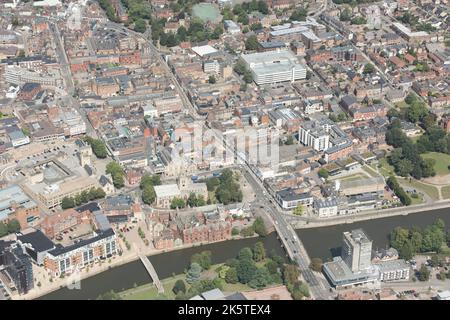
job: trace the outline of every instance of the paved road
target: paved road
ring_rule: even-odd
[[[67,105],[76,109],[82,118],[86,125],[86,133],[94,138],[98,138],[96,131],[93,127],[88,118],[84,110],[82,109],[78,99],[74,98],[73,95],[75,92],[75,88],[68,60],[62,41],[61,35],[58,28],[57,24],[53,22],[49,21],[50,29],[52,31],[55,43],[57,59],[61,67],[61,73],[64,79],[66,89],[68,93],[67,96],[62,97],[63,102]]]

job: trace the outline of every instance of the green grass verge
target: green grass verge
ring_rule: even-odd
[[[445,199],[450,199],[450,186],[444,186],[446,187],[442,187],[441,190],[442,197]]]

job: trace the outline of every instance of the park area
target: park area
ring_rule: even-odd
[[[421,155],[425,159],[434,159],[435,161],[434,169],[435,169],[437,175],[445,175],[450,174],[449,165],[450,167],[450,155],[442,153],[434,152],[429,152]]]
[[[258,241],[252,248],[248,247],[242,248],[236,257],[219,264],[212,264],[212,251],[203,251],[192,256],[189,268],[182,274],[172,276],[161,281],[164,288],[164,294],[159,293],[152,283],[139,286],[135,285],[134,288],[118,293],[111,291],[99,296],[98,300],[143,300],[166,299],[187,300],[193,298],[213,289],[219,289],[226,295],[238,292],[249,292],[273,288],[282,288],[286,291],[296,300],[310,298],[309,290],[306,284],[300,280],[300,274],[296,266],[286,262],[284,258],[273,252],[267,253],[263,243]],[[312,268],[321,268],[323,262],[315,261]]]

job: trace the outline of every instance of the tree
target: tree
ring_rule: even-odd
[[[252,73],[248,70],[246,70],[243,76],[243,79],[246,84],[247,82],[247,84],[252,82],[253,81],[253,77]]]
[[[201,253],[197,253],[195,254],[191,257],[191,263],[197,263],[201,266],[203,270],[208,270],[211,266],[212,262],[211,261],[211,255],[212,255],[211,251],[207,250],[209,251],[202,251]]]
[[[250,227],[242,228],[240,232],[241,236],[245,237],[249,237],[254,235],[255,232],[253,226],[248,226]]]
[[[176,281],[172,290],[176,296],[179,292],[182,292],[184,294],[186,291],[186,287],[185,282],[181,279],[180,279]]]
[[[16,233],[20,231],[21,227],[19,221],[15,219],[10,219],[7,224],[7,228],[9,233]]]
[[[225,280],[227,283],[234,284],[238,282],[239,281],[236,269],[231,267],[227,270],[225,278]]]
[[[184,208],[186,205],[185,201],[181,198],[176,197],[172,199],[170,206],[171,209],[175,209]]]
[[[268,233],[266,228],[265,225],[264,221],[261,217],[257,217],[254,222],[253,225],[254,230],[258,235],[263,237],[267,236]]]
[[[0,238],[8,234],[8,228],[6,224],[2,222],[0,222]]]
[[[279,273],[278,272],[278,265],[274,260],[270,259],[269,258],[265,264],[265,266],[271,274]]]
[[[97,299],[98,300],[122,300],[121,296],[117,293],[115,291],[111,290],[111,291],[105,293],[98,296]]]
[[[364,67],[363,73],[366,74],[370,74],[374,73],[375,69],[373,65],[371,63],[367,63]]]
[[[322,271],[322,267],[323,263],[322,259],[318,258],[312,258],[311,261],[309,268],[310,267],[311,270],[319,272]]]
[[[220,180],[216,177],[212,177],[206,181],[207,189],[209,191],[214,191],[216,187],[220,184]]]
[[[117,162],[111,161],[106,167],[106,172],[107,174],[111,174],[113,181],[114,186],[119,189],[123,187],[125,185],[124,176],[124,171],[122,167]]]
[[[245,74],[244,73],[247,69],[245,63],[241,60],[240,60],[235,64],[234,69],[234,70],[237,74],[241,75]]]
[[[251,259],[239,259],[239,263],[236,268],[238,278],[240,283],[246,284],[252,280],[257,270],[257,268],[253,260]]]
[[[251,249],[247,247],[243,247],[239,252],[238,256],[238,260],[252,260],[253,258],[253,253]]]
[[[248,284],[251,288],[255,288],[260,289],[265,287],[269,284],[271,283],[272,278],[270,273],[267,268],[263,267],[257,269],[252,279],[250,280]]]
[[[103,159],[107,157],[107,151],[105,143],[101,140],[92,138],[92,137],[87,136],[83,139],[91,146],[92,151],[96,156],[98,158]]]
[[[298,268],[295,265],[289,264],[287,265],[286,265],[283,271],[283,275],[284,283],[287,285],[295,283],[298,279],[300,275]]]
[[[285,144],[288,145],[292,145],[294,144],[294,140],[292,135],[289,135],[286,140]]]
[[[399,249],[408,241],[409,237],[409,230],[405,228],[397,227],[391,232],[390,237],[390,245],[395,248]]]
[[[187,31],[185,27],[184,26],[180,26],[177,30],[177,36],[179,41],[185,41],[187,37]]]
[[[354,17],[356,18],[351,19],[351,24],[356,25],[362,25],[367,23],[367,20],[364,18],[360,16],[358,17]]]
[[[320,169],[319,169],[318,173],[319,177],[326,179],[329,177],[329,174],[327,170],[323,168],[322,168]]]
[[[232,236],[236,236],[239,235],[239,229],[237,227],[233,227],[231,231]]]
[[[302,204],[300,202],[293,211],[293,214],[298,215],[302,215],[304,212],[304,208]]]
[[[259,2],[258,0],[258,11],[262,13],[263,14],[268,14],[269,12],[268,6],[266,2],[264,0],[260,0]]]
[[[62,199],[61,206],[63,210],[75,207],[75,203],[74,198],[70,197],[65,197]]]
[[[417,277],[419,281],[428,281],[430,276],[430,272],[427,267],[423,264],[422,263],[421,267],[418,272]]]
[[[223,28],[220,26],[216,26],[211,36],[214,39],[218,39],[221,37],[219,36],[223,34]]]
[[[254,246],[253,251],[253,260],[257,262],[262,261],[266,258],[266,253],[264,245],[262,242],[258,241]]]
[[[305,21],[308,13],[307,14],[307,10],[305,8],[302,8],[295,10],[290,17],[290,20],[293,21]]]
[[[208,81],[210,84],[214,84],[216,83],[216,79],[214,75],[210,75],[208,79]]]
[[[142,33],[144,33],[145,32],[147,27],[146,28],[146,23],[144,19],[140,18],[135,22],[134,30],[137,32]]]
[[[156,194],[153,185],[148,185],[147,187],[146,185],[142,192],[142,201],[146,204],[151,205],[156,199]]]
[[[254,31],[263,29],[263,27],[261,23],[254,23],[250,26],[250,30]]]
[[[340,21],[350,21],[351,19],[351,14],[352,16],[351,10],[347,7],[342,11],[341,10],[340,15],[339,17]]]
[[[144,174],[141,178],[140,184],[140,188],[143,189],[147,186],[151,185],[153,186],[157,185],[161,185],[160,175],[154,175]]]
[[[400,249],[399,251],[399,255],[402,259],[409,260],[414,256],[414,248],[411,242],[411,241],[407,240]]]
[[[242,23],[244,25],[248,25],[249,21],[248,15],[244,12],[242,12],[242,13],[238,15],[237,22]]]
[[[19,25],[19,21],[17,16],[15,16],[13,17],[11,22],[14,27],[17,27]]]
[[[258,48],[259,44],[258,40],[256,36],[257,35],[250,35],[245,42],[245,46],[246,50],[256,50]]]
[[[197,263],[193,262],[195,263],[191,263],[190,269],[188,271],[186,277],[186,281],[190,284],[199,280],[201,275],[202,270],[201,266]]]
[[[291,287],[291,294],[294,300],[300,300],[304,298],[304,297],[308,297],[310,296],[308,288],[306,284],[300,281],[296,281]]]

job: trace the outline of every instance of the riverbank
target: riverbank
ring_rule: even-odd
[[[101,265],[96,264],[88,269],[80,270],[79,277],[69,276],[66,278],[56,278],[53,282],[49,282],[44,286],[40,287],[36,285],[38,281],[35,282],[35,287],[27,294],[15,297],[16,300],[33,300],[51,293],[58,290],[72,285],[71,281],[79,281],[81,286],[81,282],[99,274],[132,262],[139,261],[139,256],[137,251],[125,251],[122,256],[117,255],[111,258],[111,263],[105,262]],[[238,240],[246,239],[240,236],[238,236],[232,239],[205,243],[196,243],[187,245],[183,245],[172,249],[173,250],[161,250],[151,249],[145,252],[142,252],[145,256],[150,257],[158,255],[177,251],[190,248],[202,247],[208,245],[228,241]],[[35,272],[37,267],[41,271],[42,267],[33,266]],[[258,238],[258,235],[255,235],[247,238]],[[77,284],[73,284],[74,289],[76,289]]]
[[[210,250],[213,254],[212,259],[213,264],[222,263],[230,258],[234,258],[243,247],[253,247],[256,242],[263,241],[268,253],[274,251],[279,255],[285,256],[285,252],[281,247],[280,243],[275,234],[276,233],[272,233],[265,237],[254,237],[235,239],[216,242],[207,244],[184,247],[180,247],[175,250],[155,253],[151,255],[147,255],[152,263],[160,279],[164,279],[170,277],[174,274],[178,274],[183,273],[190,263],[190,259],[193,254],[206,250]],[[151,280],[143,264],[137,259],[106,269],[109,272],[103,272],[84,278],[79,289],[71,289],[67,288],[65,282],[62,288],[58,287],[47,293],[34,298],[38,299],[61,300],[83,300],[96,299],[99,295],[111,290],[117,292],[121,292],[131,288],[136,284],[137,286],[148,284]]]
[[[149,300],[161,298],[174,299],[176,295],[172,290],[174,285],[177,280],[181,280],[185,281],[186,275],[183,273],[167,278],[161,280],[165,292],[163,296],[159,295],[157,288],[152,284],[147,284],[140,286],[135,287],[119,293],[122,299],[127,300]],[[222,291],[226,294],[231,294],[236,292],[249,291],[256,291],[247,285],[239,283],[234,284],[230,284],[223,281],[223,289]],[[224,265],[223,263],[219,264],[212,265],[208,271],[204,271],[205,273],[212,274],[217,269]],[[186,290],[191,286],[185,282]]]
[[[327,218],[312,220],[302,220],[294,221],[295,217],[289,216],[287,218],[295,229],[306,229],[315,228],[338,225],[349,224],[357,222],[367,221],[398,216],[406,216],[412,214],[420,213],[424,212],[450,208],[450,200],[443,200],[430,204],[425,204],[387,209],[379,210],[372,210],[362,213],[358,213],[354,215],[340,217],[338,218]]]

